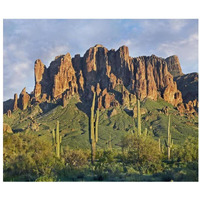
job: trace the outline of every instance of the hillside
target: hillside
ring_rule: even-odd
[[[70,54],[56,56],[47,69],[40,59],[35,61],[34,69],[35,77],[35,87],[29,95],[24,87],[20,94],[14,94],[14,98],[4,102],[4,113],[3,117],[5,126],[4,137],[4,162],[5,180],[40,181],[76,180],[137,181],[164,181],[168,180],[185,181],[198,181],[197,173],[198,169],[197,163],[198,135],[198,73],[184,75],[177,56],[171,56],[165,59],[153,55],[134,58],[129,55],[128,47],[122,46],[117,51],[113,49],[109,50],[101,45],[97,45],[87,50],[83,57],[76,55],[72,59]],[[98,123],[94,130],[97,137],[93,148],[94,140],[91,135],[91,126],[95,125],[98,118]],[[138,137],[138,123],[141,118],[141,137]],[[91,122],[92,116],[92,109],[94,109],[95,121]],[[142,146],[141,150],[135,149],[137,145]],[[97,153],[96,160],[91,157]],[[49,172],[49,163],[53,166]],[[141,152],[145,155],[139,159]],[[22,166],[19,165],[23,159]]]

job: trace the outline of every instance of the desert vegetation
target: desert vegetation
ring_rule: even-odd
[[[174,55],[167,58],[163,58],[153,55],[149,56],[131,57],[127,46],[122,46],[117,50],[109,50],[102,45],[98,44],[87,50],[82,57],[78,54],[73,57],[69,53],[55,57],[48,67],[38,58],[34,64],[35,86],[32,92],[28,93],[25,86],[19,95],[15,93],[14,98],[4,102],[4,181],[198,181],[198,73],[184,75],[182,71],[178,57]]]
[[[172,143],[173,136],[171,132],[170,115],[166,121],[167,130],[164,134],[166,139],[164,140],[159,137],[153,137],[152,132],[145,127],[141,122],[140,107],[140,100],[137,104],[137,118],[132,120],[132,124],[135,120],[137,125],[130,131],[120,137],[119,145],[116,149],[111,143],[112,138],[108,137],[107,145],[102,148],[97,145],[98,138],[101,137],[101,133],[98,133],[98,119],[99,111],[96,109],[96,116],[94,115],[95,107],[94,103],[95,99],[95,93],[94,93],[89,123],[89,127],[90,133],[87,139],[90,144],[91,148],[74,148],[64,144],[61,134],[60,128],[63,125],[57,119],[55,127],[45,136],[39,136],[33,132],[4,133],[4,181],[198,181],[198,140],[192,136],[187,137],[182,144]],[[117,143],[113,141],[113,144]]]

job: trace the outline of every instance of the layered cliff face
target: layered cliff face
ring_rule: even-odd
[[[69,98],[77,93],[81,99],[86,101],[91,100],[92,96],[91,86],[95,89],[97,93],[99,107],[107,108],[121,104],[126,105],[132,105],[136,98],[142,99],[149,98],[156,101],[158,97],[160,97],[175,106],[180,105],[183,101],[182,94],[179,90],[172,74],[182,75],[182,72],[179,61],[177,56],[172,56],[165,59],[154,56],[143,56],[134,58],[130,56],[128,47],[124,46],[120,47],[116,52],[114,49],[109,50],[101,45],[97,45],[87,50],[83,57],[78,54],[71,58],[70,54],[57,56],[47,69],[40,59],[36,60],[34,69],[35,75],[35,86],[31,100],[32,104],[36,101],[40,102],[61,99],[65,107]],[[15,98],[14,108],[17,109],[17,105],[24,109],[27,107],[26,99],[22,104],[23,98],[28,99],[26,92],[22,92],[17,104],[17,95]],[[116,95],[114,91],[116,87],[126,88],[119,92],[122,96]]]

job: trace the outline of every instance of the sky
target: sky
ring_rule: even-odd
[[[51,61],[58,55],[70,53],[72,57],[76,54],[83,56],[87,49],[97,44],[101,44],[109,49],[117,49],[123,45],[129,46],[129,54],[131,57],[156,55],[156,56],[165,58],[172,55],[178,55],[183,72],[184,73],[198,72],[198,20],[194,19],[151,19],[101,19],[79,19],[54,19],[41,20],[21,19],[4,19],[3,24],[3,99],[4,101],[14,97],[14,93],[20,94],[21,90],[25,87],[29,93],[34,90],[34,63],[36,59],[40,59],[48,68]]]

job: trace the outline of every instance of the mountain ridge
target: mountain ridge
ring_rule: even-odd
[[[11,100],[9,106],[4,105],[4,112],[11,110],[15,110],[20,107],[23,110],[35,103],[38,103],[56,101],[60,102],[65,107],[69,98],[77,93],[83,101],[87,101],[91,99],[92,95],[92,91],[97,91],[98,103],[99,108],[103,107],[108,108],[111,106],[115,106],[121,103],[126,104],[137,98],[143,100],[149,98],[156,101],[160,97],[174,106],[180,108],[181,112],[185,112],[188,101],[192,107],[196,107],[197,107],[197,103],[192,103],[197,99],[193,98],[188,98],[186,102],[182,97],[182,93],[179,89],[181,84],[177,87],[177,83],[176,80],[183,75],[180,63],[178,57],[174,55],[167,58],[160,58],[154,55],[148,56],[133,57],[129,56],[129,50],[127,46],[122,46],[116,51],[113,49],[109,50],[102,45],[97,44],[93,47],[89,48],[82,57],[77,53],[72,59],[70,53],[65,54],[67,55],[56,56],[48,68],[44,65],[40,59],[36,60],[34,68],[35,78],[35,86],[33,92],[29,95],[24,87],[18,99],[16,93],[14,97],[14,101]],[[121,85],[121,99],[116,97],[112,90]],[[193,108],[189,110],[194,110]]]

